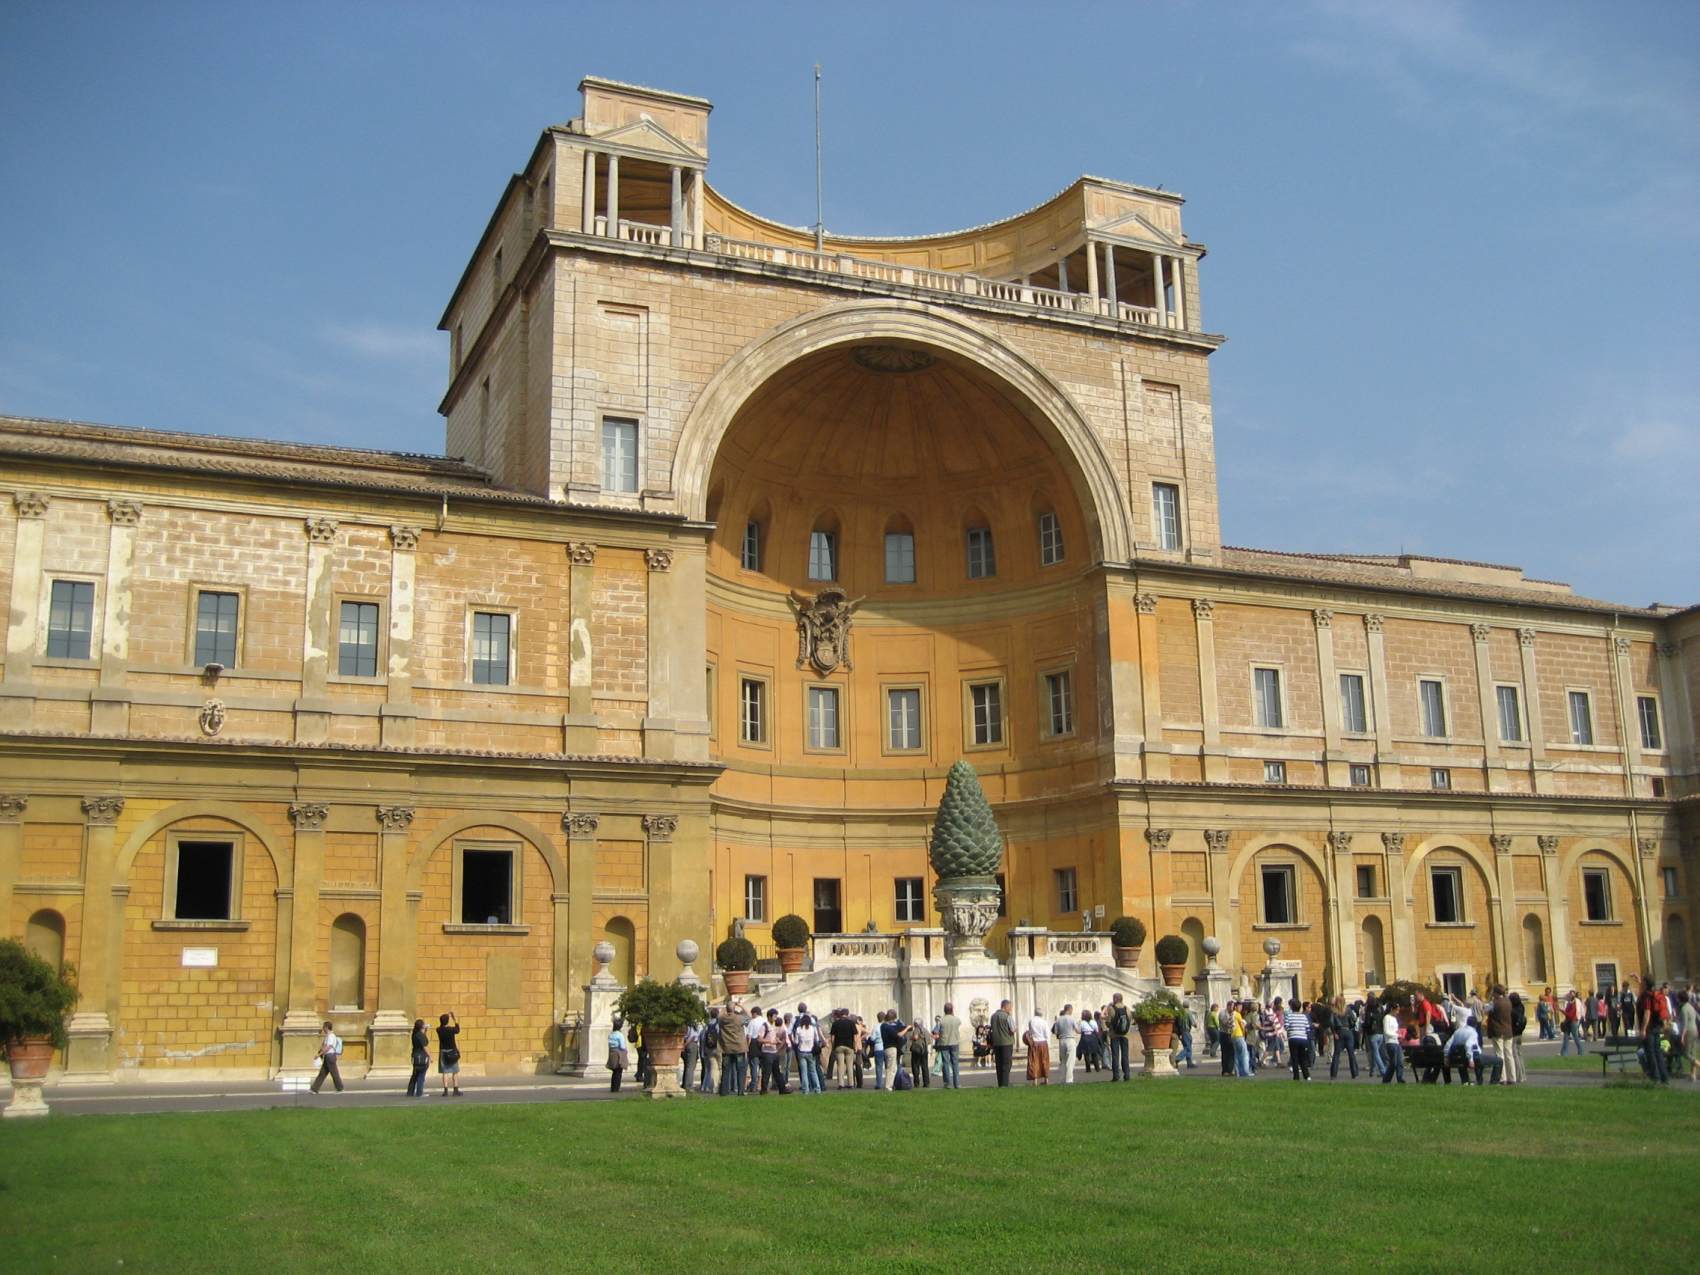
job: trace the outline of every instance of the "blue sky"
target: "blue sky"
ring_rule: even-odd
[[[811,63],[824,62],[827,224],[846,233],[915,233],[983,222],[1035,204],[1085,171],[1184,191],[1188,233],[1211,246],[1202,274],[1206,327],[1230,337],[1212,363],[1224,533],[1228,542],[1302,550],[1405,551],[1505,562],[1619,602],[1700,601],[1700,5],[1682,3],[921,5],[48,4],[8,0],[0,25],[0,411],[410,450],[438,451],[447,345],[433,326],[508,174],[522,164],[542,127],[578,113],[577,80],[588,72],[700,94],[713,99],[711,181],[735,200],[792,223],[813,221]]]

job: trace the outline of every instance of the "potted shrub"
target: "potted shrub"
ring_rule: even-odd
[[[1138,918],[1122,916],[1116,919],[1110,927],[1116,967],[1132,969],[1137,967],[1141,949],[1146,937],[1146,927]]]
[[[1182,1001],[1166,990],[1155,993],[1135,1006],[1133,1013],[1144,1048],[1148,1053],[1153,1050],[1166,1049],[1170,1046],[1175,1019],[1185,1010]]]
[[[14,1099],[6,1114],[46,1114],[47,1108],[40,1098],[40,1085],[47,1072],[55,1049],[67,1045],[65,1022],[78,998],[71,967],[59,971],[14,939],[0,940],[0,1041],[4,1046],[14,1085]]]
[[[801,972],[810,935],[809,927],[802,917],[794,914],[788,914],[773,922],[772,931],[782,974],[789,975]]]
[[[749,940],[736,935],[723,941],[716,949],[716,960],[722,972],[727,993],[731,995],[742,995],[748,992],[751,972],[756,960],[756,950]]]
[[[646,1090],[654,1096],[682,1094],[677,1075],[686,1029],[706,1021],[707,1011],[695,990],[678,983],[664,983],[645,978],[621,994],[614,1008],[627,1022],[641,1027],[651,1062],[651,1080]]]
[[[1181,987],[1189,954],[1189,946],[1182,936],[1170,934],[1160,938],[1155,945],[1155,956],[1165,987]]]

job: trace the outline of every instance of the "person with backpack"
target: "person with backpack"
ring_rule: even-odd
[[[1130,1080],[1130,1048],[1129,1037],[1133,1027],[1131,1015],[1121,993],[1117,992],[1112,997],[1108,1016],[1109,1038],[1111,1053],[1111,1082]]]
[[[1638,1007],[1640,1023],[1644,1032],[1643,1049],[1645,1070],[1650,1079],[1660,1084],[1668,1083],[1669,1076],[1663,1049],[1664,1024],[1668,1019],[1668,1009],[1662,994],[1645,974],[1642,979],[1643,992]]]
[[[896,1072],[902,1060],[901,1055],[906,1052],[905,1041],[906,1026],[900,1019],[894,1007],[884,1012],[880,1033],[876,1088],[888,1088],[895,1079]]]
[[[1510,998],[1503,985],[1496,984],[1492,987],[1485,1017],[1485,1034],[1496,1052],[1499,1062],[1497,1084],[1508,1085],[1514,1083],[1513,1075],[1514,1069],[1511,1053],[1513,1014]]]
[[[1099,1027],[1093,1011],[1089,1009],[1083,1011],[1078,1020],[1079,1039],[1078,1048],[1078,1056],[1085,1072],[1089,1073],[1099,1068],[1099,1049],[1101,1042]]]
[[[410,1097],[424,1097],[424,1079],[430,1065],[429,1040],[423,1019],[415,1019],[410,1037],[411,1053],[411,1074],[406,1093]]]
[[[1511,992],[1508,997],[1512,1010],[1512,1020],[1511,1033],[1507,1041],[1509,1056],[1509,1070],[1512,1078],[1506,1083],[1521,1084],[1524,1079],[1524,1068],[1521,1047],[1521,1038],[1527,1026],[1527,1015],[1525,1003],[1519,993]]]
[[[907,1047],[910,1058],[910,1072],[916,1083],[923,1087],[930,1087],[929,1062],[929,1049],[931,1033],[919,1017],[910,1023],[907,1033]]]
[[[714,1006],[709,1008],[707,1021],[703,1027],[699,1041],[700,1075],[698,1089],[701,1094],[714,1096],[716,1092],[716,1066],[719,1050],[720,1026],[720,1007]]]
[[[338,1093],[345,1091],[339,1069],[338,1062],[343,1050],[343,1042],[335,1033],[331,1022],[327,1021],[322,1024],[322,1036],[321,1045],[316,1056],[320,1063],[320,1069],[310,1088],[312,1093],[317,1095],[327,1075],[331,1078]]]
[[[1576,993],[1573,989],[1568,995],[1562,1010],[1562,1028],[1561,1057],[1568,1055],[1570,1044],[1575,1043],[1578,1057],[1587,1053],[1580,1034],[1581,1022],[1581,1010]]]

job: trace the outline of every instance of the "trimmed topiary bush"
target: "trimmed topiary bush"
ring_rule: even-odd
[[[739,971],[752,971],[757,958],[756,949],[750,941],[740,936],[733,936],[723,941],[716,949],[716,961],[722,970]]]
[[[666,1034],[682,1032],[691,1026],[706,1021],[707,1013],[698,995],[691,989],[676,983],[665,983],[644,979],[625,991],[616,1002],[616,1012],[628,1022],[637,1023],[649,1031]]]
[[[806,922],[799,915],[788,914],[775,921],[772,927],[773,940],[777,948],[786,949],[799,949],[806,946],[810,937],[810,930]]]
[[[929,851],[930,860],[935,872],[943,880],[993,876],[1002,860],[1003,839],[973,767],[963,760],[959,760],[950,767],[945,790],[935,817]]]
[[[1145,924],[1137,918],[1124,916],[1116,919],[1110,926],[1113,944],[1118,947],[1127,948],[1137,948],[1143,945],[1147,934]]]
[[[1184,965],[1188,959],[1190,948],[1185,939],[1177,935],[1170,934],[1160,937],[1154,948],[1156,960],[1159,965]]]
[[[15,939],[0,939],[0,1046],[29,1038],[51,1038],[57,1047],[64,1048],[67,1042],[65,1023],[77,1000],[73,969],[67,965],[62,972],[36,955]]]

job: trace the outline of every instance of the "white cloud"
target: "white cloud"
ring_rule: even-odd
[[[411,326],[369,321],[329,325],[324,332],[325,338],[349,354],[368,359],[394,361],[436,361],[443,356],[442,340],[437,332]]]
[[[1700,464],[1700,433],[1689,427],[1667,420],[1638,422],[1624,429],[1612,443],[1612,453],[1617,459],[1629,461],[1666,461],[1690,457]]]

